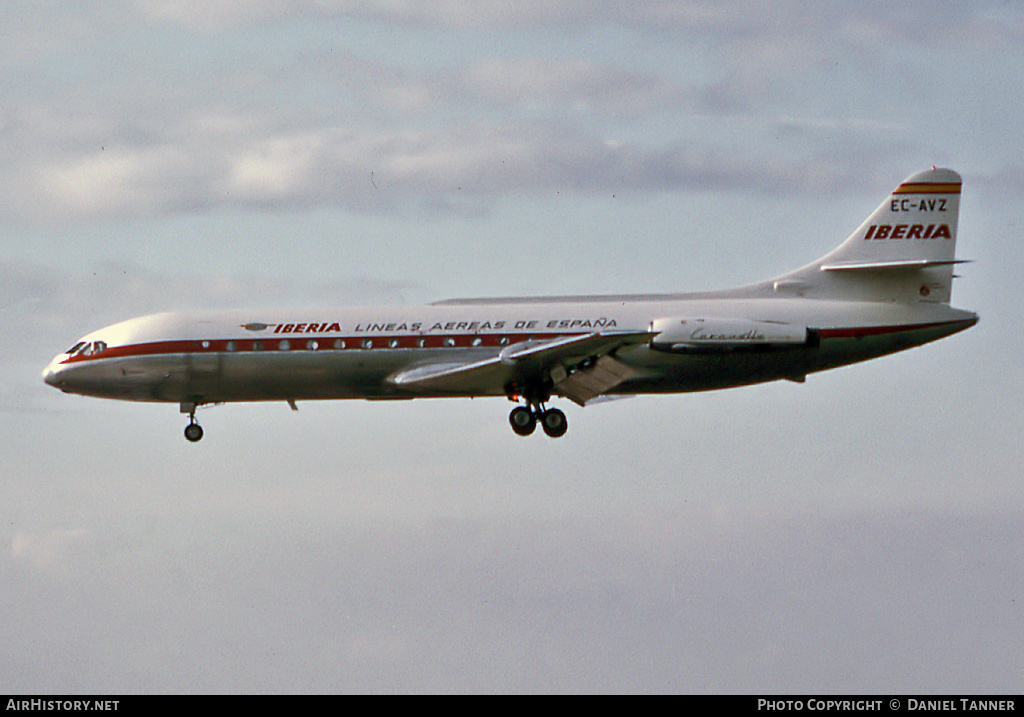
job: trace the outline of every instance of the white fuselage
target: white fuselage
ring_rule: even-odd
[[[686,298],[607,297],[592,299],[484,300],[412,307],[368,307],[267,312],[231,311],[156,314],[119,323],[84,336],[80,343],[104,345],[103,351],[58,355],[43,373],[46,382],[68,392],[126,400],[206,403],[239,401],[333,399],[342,398],[395,399],[449,395],[503,395],[514,393],[506,386],[467,390],[421,391],[392,382],[389,377],[419,365],[464,363],[496,355],[508,346],[604,331],[646,331],[657,321],[677,317],[728,319],[807,328],[807,340],[799,343],[757,343],[744,334],[723,345],[699,343],[701,336],[672,350],[659,350],[651,342],[618,350],[616,358],[636,371],[611,392],[629,394],[679,392],[729,387],[779,379],[801,380],[806,374],[879,356],[941,338],[974,325],[977,315],[941,304],[848,302],[798,298]]]

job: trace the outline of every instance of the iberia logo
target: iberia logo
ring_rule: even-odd
[[[873,224],[869,228],[864,238],[865,240],[876,239],[927,239],[952,238],[950,229],[947,224],[934,225],[908,224],[891,225],[887,224]]]
[[[321,333],[340,332],[341,328],[340,324],[336,322],[318,322],[269,324],[260,322],[251,322],[240,326],[245,329],[251,331],[264,331],[270,328],[274,329],[272,333],[278,334],[295,333]]]

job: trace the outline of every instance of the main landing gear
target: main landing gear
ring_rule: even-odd
[[[563,436],[567,430],[567,420],[565,414],[557,408],[545,409],[539,404],[531,407],[519,406],[513,409],[509,416],[509,422],[514,432],[520,436],[530,436],[535,430],[538,422],[549,437],[555,438]]]

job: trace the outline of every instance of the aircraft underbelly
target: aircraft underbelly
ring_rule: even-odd
[[[408,366],[434,359],[439,349],[377,349],[361,351],[294,351],[287,354],[276,352],[225,355],[219,373],[215,376],[193,376],[181,390],[186,397],[200,397],[205,402],[238,401],[341,399],[350,398],[379,399],[399,399],[416,397],[386,381],[388,376]]]
[[[958,332],[974,324],[973,320],[958,323],[917,327],[875,333],[858,329],[824,330],[817,334],[818,340],[809,346],[685,354],[667,357],[645,349],[639,349],[626,358],[627,362],[639,369],[639,376],[616,387],[613,393],[630,394],[699,391],[734,387],[778,380],[802,381],[808,374],[872,359],[924,344]]]

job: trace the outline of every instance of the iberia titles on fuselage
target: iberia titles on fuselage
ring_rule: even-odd
[[[189,416],[186,437],[195,442],[204,435],[194,416],[198,405],[234,401],[288,401],[349,398],[402,399],[425,397],[505,396],[519,403],[508,419],[518,435],[530,435],[538,423],[550,437],[565,434],[566,414],[547,403],[557,396],[584,405],[602,396],[708,390],[781,379],[803,381],[808,374],[896,352],[962,331],[977,322],[977,314],[950,307],[961,177],[950,170],[931,169],[906,179],[845,242],[817,261],[776,278],[737,289],[698,293],[591,296],[561,296],[451,300],[420,307],[357,307],[301,311],[241,311],[171,312],[132,319],[89,333],[52,361],[43,374],[46,382],[66,392],[117,399],[178,403]]]
[[[526,319],[513,322],[502,320],[485,320],[434,322],[428,328],[423,321],[372,321],[357,323],[352,330],[355,334],[366,333],[475,333],[498,332],[505,330],[528,331],[535,331],[543,322],[538,319]],[[291,334],[342,333],[342,325],[338,322],[317,322],[290,322],[275,324],[250,323],[242,328],[260,327],[256,330],[272,328],[274,334]],[[615,319],[602,317],[594,319],[585,318],[561,319],[553,319],[546,322],[545,329],[573,330],[588,328],[610,328],[616,326]]]

